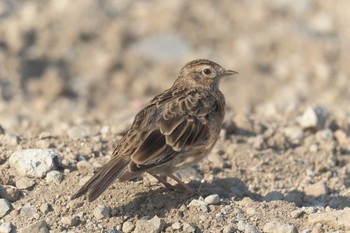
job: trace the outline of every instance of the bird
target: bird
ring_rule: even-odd
[[[182,67],[177,78],[171,87],[155,97],[144,106],[136,115],[132,124],[129,129],[121,139],[114,150],[110,160],[96,173],[76,192],[72,195],[71,200],[87,194],[89,202],[96,200],[116,179],[120,182],[128,181],[147,172],[164,185],[166,189],[175,189],[163,177],[165,176],[174,180],[178,183],[179,188],[189,193],[194,193],[193,189],[173,174],[176,171],[194,165],[207,156],[218,140],[225,113],[225,97],[219,89],[220,80],[224,77],[238,74],[238,72],[225,69],[215,62],[205,59],[198,59],[189,62]]]

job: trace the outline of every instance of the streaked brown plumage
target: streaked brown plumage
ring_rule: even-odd
[[[158,95],[152,100],[137,114],[131,127],[123,137],[114,151],[111,160],[106,164],[84,185],[73,195],[72,199],[79,197],[87,193],[89,201],[93,201],[117,179],[121,182],[130,180],[146,171],[155,177],[167,187],[172,187],[157,174],[163,174],[175,180],[188,191],[192,190],[176,177],[172,173],[179,169],[190,166],[198,162],[208,154],[215,144],[219,135],[225,112],[225,99],[218,86],[222,77],[236,74],[237,72],[225,69],[210,60],[200,59],[187,63],[181,70],[177,79],[171,88]]]

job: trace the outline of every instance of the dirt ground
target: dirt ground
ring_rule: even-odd
[[[328,1],[303,0],[243,1],[146,1],[104,0],[17,1],[1,0],[0,8],[0,199],[6,199],[10,208],[0,219],[0,232],[224,232],[311,232],[350,232],[350,67],[348,63],[350,59],[350,2],[346,0]],[[222,81],[221,88],[226,97],[227,111],[220,139],[208,158],[193,167],[176,174],[198,191],[197,195],[188,199],[178,192],[159,193],[160,184],[147,175],[130,182],[116,183],[96,201],[89,203],[84,197],[71,201],[69,196],[109,159],[114,148],[140,108],[155,95],[170,87],[180,69],[186,62],[198,58],[205,58],[215,61],[224,67],[238,71],[240,75]],[[21,175],[8,159],[15,153],[29,148],[40,149],[52,148],[59,156],[56,176],[43,178]]]

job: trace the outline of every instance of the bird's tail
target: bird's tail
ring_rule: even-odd
[[[88,193],[88,199],[90,202],[93,201],[101,195],[113,182],[115,180],[121,177],[126,173],[129,173],[127,168],[130,162],[130,158],[122,158],[119,156],[115,156],[105,165],[78,190],[70,199],[74,199]]]

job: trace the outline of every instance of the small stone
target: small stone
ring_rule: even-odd
[[[66,216],[61,218],[61,223],[65,224],[63,225],[72,226],[77,226],[79,223],[79,217],[77,216]]]
[[[350,139],[347,137],[346,132],[342,131],[344,130],[339,129],[335,131],[334,136],[339,143],[341,145],[345,145],[350,144]]]
[[[295,227],[295,226],[289,224],[277,222],[276,221],[272,221],[265,224],[263,228],[263,231],[267,233],[273,233],[277,232],[282,233],[296,233],[297,231]]]
[[[40,208],[40,210],[43,214],[47,214],[50,210],[51,208],[49,204],[48,203],[44,203],[40,206],[39,210]]]
[[[61,172],[54,170],[49,172],[48,172],[46,176],[46,180],[48,183],[59,184],[62,182],[63,178],[63,174]]]
[[[29,189],[30,188],[34,185],[35,185],[35,183],[32,179],[25,177],[23,177],[19,179],[16,182],[16,187],[21,190]]]
[[[59,162],[59,155],[52,149],[24,149],[26,150],[15,151],[10,157],[9,161],[11,167],[17,170],[17,172],[23,176],[34,177],[42,178],[50,171],[57,167]]]
[[[1,218],[6,215],[9,210],[11,209],[11,205],[9,201],[5,199],[1,198],[0,201],[0,218]]]
[[[311,107],[309,107],[307,108],[302,116],[298,118],[298,121],[300,125],[303,129],[323,129],[325,123],[328,116],[328,110],[322,107],[319,106],[315,108]]]
[[[165,225],[165,221],[157,216],[155,215],[153,218],[148,220],[142,219],[137,220],[136,223],[135,232],[142,232],[157,233],[162,231]]]
[[[21,140],[20,139],[17,135],[13,134],[5,134],[5,136],[6,140],[9,144],[14,145],[14,146],[19,144]]]
[[[110,216],[110,212],[109,208],[108,208],[103,205],[99,205],[94,209],[93,214],[95,217],[95,218],[99,220],[105,218],[109,218]]]
[[[211,195],[210,195],[205,198],[205,202],[208,204],[212,204],[214,205],[219,203],[220,202],[220,198],[218,194],[213,194]]]
[[[32,232],[39,233],[49,233],[49,230],[46,222],[44,221],[46,220],[41,220],[34,223],[22,228],[18,230],[18,233],[34,233]]]
[[[284,198],[283,194],[281,192],[277,191],[273,191],[268,193],[267,193],[264,198],[264,200],[270,202],[270,201],[283,200]]]
[[[7,199],[8,201],[13,202],[17,201],[21,197],[21,193],[19,189],[16,187],[9,185],[3,185],[5,186],[0,186],[0,197]]]
[[[265,142],[264,137],[262,135],[258,135],[254,138],[253,139],[253,148],[257,150],[263,150],[267,148],[267,146]]]
[[[254,226],[250,224],[246,224],[244,229],[244,233],[259,233],[259,230]]]
[[[326,195],[328,193],[328,189],[324,182],[320,182],[318,183],[316,183],[305,188],[304,193],[309,196],[317,196],[315,197],[322,195]]]
[[[12,224],[10,223],[2,223],[0,226],[0,233],[10,233],[12,230]]]
[[[37,214],[37,209],[29,204],[26,205],[21,208],[21,209],[20,213],[26,215],[28,217],[34,217],[35,214]]]
[[[234,226],[230,225],[227,225],[226,227],[225,225],[222,231],[222,233],[234,233],[235,231],[235,230]]]
[[[300,209],[298,209],[291,212],[291,217],[294,218],[299,218],[304,212],[304,210]]]
[[[183,224],[183,232],[193,233],[197,230],[196,229],[192,224],[185,222]]]
[[[333,140],[333,132],[329,129],[328,128],[326,129],[321,130],[316,133],[316,139],[320,142],[325,141],[329,141]]]
[[[285,135],[289,140],[292,143],[296,144],[300,144],[303,138],[303,130],[299,127],[286,127],[288,128],[284,128],[283,131]]]
[[[199,207],[203,205],[205,206],[208,204],[205,202],[200,200],[194,199],[187,205],[190,206],[194,206]]]
[[[132,232],[135,228],[135,227],[134,223],[130,222],[131,221],[127,221],[123,223],[122,230],[124,233],[128,233]]]
[[[237,224],[238,230],[243,231],[244,231],[245,227],[247,224],[245,220],[239,220]]]
[[[284,199],[285,200],[289,202],[291,202],[295,203],[298,207],[302,206],[303,202],[302,201],[302,194],[300,192],[296,191],[292,191],[288,193],[287,194]]]
[[[181,224],[178,222],[174,223],[173,223],[171,227],[172,227],[173,230],[180,230],[181,228]]]

